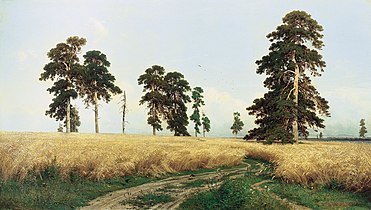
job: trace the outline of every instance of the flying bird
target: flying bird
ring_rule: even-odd
[[[198,67],[202,68],[203,67],[199,64],[198,63]],[[202,69],[205,71],[206,71],[206,69]]]

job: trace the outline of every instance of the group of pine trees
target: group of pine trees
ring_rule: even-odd
[[[157,65],[155,65],[150,68],[146,69],[144,74],[140,75],[138,79],[138,85],[143,85],[143,92],[145,93],[141,98],[139,105],[147,104],[148,112],[148,116],[147,123],[152,126],[152,132],[155,136],[157,131],[163,130],[162,125],[162,121],[166,121],[167,125],[167,129],[174,133],[175,136],[191,136],[187,130],[188,120],[186,104],[192,101],[190,97],[187,93],[192,90],[188,82],[181,73],[175,71],[166,73],[164,67]],[[194,111],[190,118],[195,124],[195,136],[200,133],[199,126],[203,125],[203,134],[210,131],[210,120],[203,113],[202,124],[200,121],[200,106],[205,104],[204,103],[202,94],[204,90],[200,87],[195,87],[192,92],[193,107]]]
[[[330,116],[328,102],[322,97],[312,83],[311,79],[320,76],[326,64],[319,52],[324,45],[322,38],[323,27],[307,13],[303,11],[292,11],[283,17],[283,24],[278,26],[275,31],[269,33],[267,37],[271,43],[269,53],[256,62],[258,66],[256,73],[268,75],[263,84],[269,91],[261,98],[255,99],[252,106],[247,108],[249,114],[257,116],[255,123],[259,126],[249,131],[245,139],[265,140],[269,143],[279,141],[283,143],[297,143],[299,136],[307,138],[309,128],[317,129],[325,127],[323,119],[318,116]],[[44,67],[44,71],[41,75],[40,80],[51,79],[55,84],[47,90],[55,96],[46,114],[63,122],[67,132],[77,129],[71,127],[71,119],[77,119],[78,111],[71,104],[71,100],[76,99],[79,95],[84,99],[86,106],[93,105],[95,109],[96,132],[99,132],[98,121],[98,101],[103,99],[107,102],[111,100],[111,94],[118,94],[122,92],[119,87],[114,85],[115,77],[110,74],[107,69],[110,65],[105,55],[98,51],[90,51],[85,54],[83,65],[79,63],[78,54],[86,43],[85,38],[69,37],[66,43],[60,43],[47,54],[51,61]],[[166,72],[162,66],[154,65],[138,77],[138,84],[143,86],[143,92],[145,92],[140,101],[140,106],[146,103],[149,111],[147,121],[152,127],[153,134],[162,129],[162,121],[166,121],[168,129],[178,136],[190,136],[187,130],[188,120],[186,104],[193,101],[193,112],[190,118],[194,123],[195,135],[200,134],[201,125],[204,133],[210,131],[210,119],[199,110],[204,103],[202,94],[203,90],[199,86],[193,89],[191,97],[187,94],[191,89],[188,82],[180,72]],[[239,119],[240,115],[237,111],[234,115],[234,122],[231,128],[233,134],[237,134],[243,128],[243,122]],[[125,123],[125,107],[123,113],[123,123]]]
[[[54,82],[53,86],[47,89],[49,93],[55,95],[49,107],[45,114],[58,121],[62,121],[67,133],[72,132],[77,132],[80,121],[77,109],[71,105],[71,101],[75,99],[79,96],[83,99],[87,107],[93,105],[95,114],[95,131],[99,134],[98,117],[98,104],[99,100],[110,101],[113,95],[118,94],[122,92],[118,86],[114,85],[115,77],[109,73],[107,68],[110,67],[110,63],[107,59],[105,54],[95,50],[89,51],[83,56],[84,61],[81,65],[78,55],[81,51],[81,49],[86,43],[86,39],[75,36],[67,39],[65,43],[59,43],[47,53],[48,57],[51,61],[45,65],[44,70],[39,79],[42,81],[50,80]],[[64,130],[59,126],[58,131]]]

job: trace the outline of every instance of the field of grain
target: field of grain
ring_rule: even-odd
[[[289,182],[301,183],[305,185],[327,184],[334,182],[342,185],[347,189],[353,191],[371,191],[371,144],[308,142],[297,145],[272,145],[268,146],[260,144],[228,139],[206,139],[190,137],[155,136],[108,134],[77,134],[0,132],[0,179],[5,180],[12,178],[23,180],[30,172],[37,173],[54,164],[60,168],[62,177],[67,177],[73,172],[90,179],[105,179],[117,176],[136,175],[149,175],[153,176],[185,170],[192,170],[200,168],[212,168],[220,166],[238,165],[245,156],[263,159],[275,163],[275,176]]]

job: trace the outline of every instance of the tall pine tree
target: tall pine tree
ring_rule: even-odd
[[[49,80],[55,81],[52,87],[47,89],[50,94],[54,94],[55,97],[49,107],[50,109],[46,111],[46,115],[54,118],[58,121],[66,120],[66,131],[68,134],[71,130],[71,99],[75,99],[78,97],[76,83],[77,83],[83,69],[79,62],[78,54],[86,43],[86,39],[75,36],[67,38],[66,43],[59,43],[47,53],[47,57],[52,61],[45,65],[44,71],[40,76],[39,80],[44,81]],[[64,115],[60,115],[62,112]]]
[[[95,119],[95,132],[99,134],[98,113],[98,104],[99,100],[103,100],[108,103],[112,98],[112,94],[114,95],[122,93],[122,91],[119,87],[114,84],[116,78],[108,71],[108,67],[110,67],[110,62],[107,60],[106,55],[98,51],[92,50],[94,51],[88,51],[83,57],[85,58],[84,63],[84,73],[82,76],[81,81],[80,94],[85,97],[84,101],[87,106],[94,105]]]
[[[321,50],[324,45],[321,39],[323,28],[310,15],[303,11],[292,11],[283,18],[283,24],[278,26],[276,30],[266,36],[272,43],[269,49],[270,53],[259,60],[255,62],[258,66],[257,73],[260,74],[266,73],[267,77],[263,84],[269,91],[261,98],[255,99],[252,106],[247,108],[250,115],[256,115],[257,119],[255,122],[259,127],[249,131],[245,139],[255,138],[259,140],[267,140],[268,142],[279,141],[283,143],[289,143],[298,142],[298,136],[309,136],[308,127],[313,128],[324,128],[323,120],[317,115],[330,116],[328,102],[322,98],[316,88],[311,84],[311,78],[321,76],[321,73],[326,65],[318,51]]]
[[[186,81],[181,73],[177,72],[170,72],[165,75],[164,79],[165,83],[166,105],[166,112],[165,117],[167,121],[168,126],[166,127],[171,131],[173,131],[175,136],[188,136],[190,135],[187,130],[187,125],[189,124],[188,120],[186,103],[191,102],[190,97],[186,93],[191,90],[188,81]]]
[[[166,107],[163,105],[166,105],[167,101],[164,91],[166,84],[164,81],[165,70],[162,66],[155,65],[150,68],[146,69],[144,74],[139,76],[138,81],[138,85],[144,85],[143,90],[144,94],[139,102],[140,106],[147,102],[147,108],[149,109],[147,123],[152,126],[152,131],[153,135],[156,135],[156,131],[163,129],[161,125],[161,120],[164,116]]]
[[[195,135],[197,138],[197,134],[200,134],[200,129],[198,128],[202,125],[201,122],[200,107],[203,105],[205,105],[203,99],[203,94],[202,96],[203,90],[201,87],[195,87],[192,92],[192,98],[193,102],[192,109],[194,110],[192,116],[191,114],[190,119],[194,122],[195,126],[194,127],[195,131]]]

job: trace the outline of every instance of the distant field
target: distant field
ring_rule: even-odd
[[[371,191],[371,144],[327,142],[307,142],[297,145],[265,145],[237,140],[225,139],[161,136],[128,135],[112,134],[83,134],[0,132],[0,179],[7,180],[13,178],[21,180],[31,173],[37,173],[53,164],[60,167],[62,176],[67,177],[73,172],[83,177],[96,180],[129,175],[149,175],[153,176],[187,170],[194,170],[200,168],[214,168],[220,166],[238,165],[245,156],[267,160],[275,164],[275,178],[281,178],[288,182],[300,183],[308,186],[335,183],[339,184],[351,191]]]

